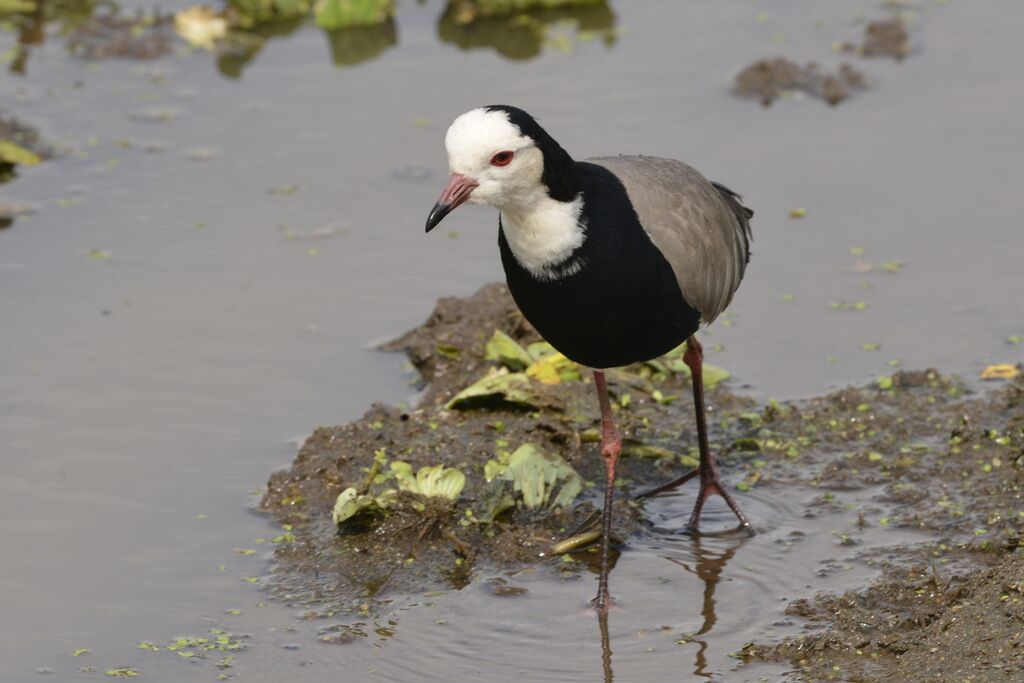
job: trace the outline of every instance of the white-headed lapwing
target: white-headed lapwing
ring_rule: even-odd
[[[684,360],[691,370],[700,454],[699,467],[649,494],[666,490],[699,475],[700,489],[688,526],[695,530],[705,501],[713,493],[723,497],[745,528],[750,526],[719,478],[707,439],[702,381],[702,348],[694,335],[701,323],[710,323],[726,309],[741,281],[749,258],[751,212],[730,189],[709,181],[688,165],[675,160],[643,156],[600,157],[577,162],[527,113],[512,106],[494,105],[471,110],[455,119],[445,135],[451,179],[426,221],[427,232],[464,201],[491,205],[500,210],[498,242],[509,289],[526,319],[563,355],[593,369],[602,416],[602,455],[608,469],[603,512],[602,565],[596,606],[603,610],[608,604],[607,582],[611,512],[616,463],[621,450],[621,436],[615,426],[609,401],[604,369],[656,358],[686,341]]]

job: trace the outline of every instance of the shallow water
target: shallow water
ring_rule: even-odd
[[[592,680],[602,671],[598,623],[585,608],[593,582],[557,583],[539,573],[508,579],[529,589],[523,597],[494,598],[480,584],[435,599],[436,607],[403,609],[395,636],[334,647],[311,642],[317,630],[280,605],[257,606],[263,595],[241,579],[264,573],[270,548],[253,540],[278,533],[247,510],[251,495],[315,425],[351,420],[374,400],[411,400],[403,359],[370,351],[373,344],[420,322],[440,295],[463,294],[501,276],[491,210],[462,208],[427,238],[420,227],[445,180],[442,135],[451,117],[481,103],[504,101],[532,110],[577,157],[621,151],[680,157],[740,192],[755,210],[755,255],[729,319],[706,336],[710,357],[759,396],[800,396],[889,372],[889,359],[973,375],[987,362],[1018,362],[1024,353],[1004,340],[1024,331],[1017,199],[1024,82],[1018,78],[1024,11],[1015,1],[921,3],[911,34],[917,51],[904,62],[856,60],[874,86],[835,109],[814,101],[780,101],[768,110],[728,95],[729,77],[753,59],[777,54],[833,65],[832,42],[857,38],[859,16],[884,17],[882,7],[855,2],[773,4],[702,1],[682,4],[612,3],[613,16],[587,17],[589,31],[615,25],[607,40],[577,40],[572,25],[553,23],[547,44],[491,44],[506,32],[453,35],[437,2],[401,6],[395,34],[338,43],[311,26],[274,39],[246,66],[222,65],[202,52],[145,62],[72,60],[56,36],[30,52],[25,75],[0,75],[0,103],[67,151],[0,187],[0,199],[36,204],[37,214],[0,231],[0,440],[4,470],[0,480],[0,680],[20,681],[46,666],[68,679],[81,666],[135,665],[151,680],[210,680],[211,670],[136,650],[139,639],[159,641],[218,625],[253,633],[253,646],[234,669],[254,680],[320,680],[330,671],[375,672],[385,680],[509,679]],[[765,532],[738,545],[716,580],[716,622],[700,644],[674,642],[704,624],[705,573],[732,547],[727,539],[708,539],[707,546],[667,533],[629,545],[611,579],[621,606],[610,615],[612,663],[621,681],[731,669],[728,653],[755,636],[771,635],[786,598],[823,588],[817,564],[835,553],[831,520],[808,521],[768,491],[744,496]],[[685,492],[652,505],[657,525],[671,531],[689,510]],[[801,554],[779,551],[793,529],[804,531]],[[833,311],[829,303],[866,301],[866,310]],[[876,270],[858,274],[853,246]],[[905,261],[898,273],[880,271],[885,261]],[[0,54],[14,45],[14,36],[0,33]],[[787,217],[796,205],[808,208],[806,219]],[[851,585],[869,573],[843,572]],[[904,541],[887,531],[878,542]]]

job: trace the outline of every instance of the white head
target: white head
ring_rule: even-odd
[[[576,196],[573,160],[539,125],[529,114],[517,108],[503,105],[494,105],[471,110],[458,117],[448,129],[445,140],[452,177],[427,221],[428,233],[446,215],[464,201],[491,205],[503,211],[521,212],[548,198],[569,202]],[[573,186],[572,192],[566,189],[567,184]]]
[[[500,209],[510,205],[524,205],[547,191],[541,181],[544,167],[544,157],[534,141],[513,124],[505,111],[497,109],[476,108],[456,118],[447,131],[445,142],[451,172],[473,180],[477,185],[468,198],[469,202],[488,204]]]

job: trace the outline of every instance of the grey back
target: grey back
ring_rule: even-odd
[[[690,305],[700,312],[702,321],[709,323],[716,319],[729,304],[742,279],[749,256],[750,229],[749,220],[751,214],[728,189],[711,183],[692,167],[676,160],[642,156],[595,157],[585,161],[605,167],[622,182],[644,229],[672,266],[684,297]]]

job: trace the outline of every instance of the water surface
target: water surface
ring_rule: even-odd
[[[593,680],[602,673],[599,623],[584,607],[594,587],[588,579],[562,585],[541,574],[514,577],[529,592],[521,598],[495,598],[477,584],[403,612],[395,636],[337,647],[315,644],[316,629],[244,582],[264,572],[274,529],[248,509],[255,491],[313,427],[352,419],[372,402],[412,400],[404,359],[371,351],[372,345],[422,321],[440,295],[464,294],[500,276],[493,211],[467,206],[427,238],[422,224],[446,178],[442,133],[455,115],[480,104],[506,101],[530,110],[577,157],[623,152],[677,156],[740,192],[755,211],[753,262],[728,317],[705,336],[710,358],[758,396],[794,397],[888,373],[891,359],[973,375],[988,361],[1020,361],[1022,348],[1004,340],[1024,332],[1017,197],[1024,83],[1019,78],[1024,9],[1012,0],[915,4],[914,53],[905,62],[856,60],[873,87],[838,107],[797,99],[766,108],[730,97],[729,78],[753,59],[777,55],[836,64],[832,43],[857,37],[864,17],[886,17],[883,7],[857,2],[775,4],[703,0],[684,3],[615,2],[604,14],[552,16],[543,40],[483,28],[461,32],[444,19],[440,2],[402,4],[392,31],[332,37],[311,26],[293,26],[247,59],[226,64],[200,52],[146,61],[72,59],[56,34],[31,50],[23,74],[0,75],[2,108],[39,127],[64,153],[0,188],[0,198],[35,204],[37,213],[0,231],[0,439],[4,469],[0,479],[0,680],[24,680],[42,666],[70,679],[80,666],[136,665],[150,680],[211,680],[211,670],[135,649],[139,639],[159,641],[218,625],[252,633],[254,646],[233,669],[255,680],[320,680],[341,670],[393,680],[510,680]],[[771,499],[755,505],[768,531],[743,544],[717,538],[702,544],[665,532],[660,543],[629,546],[612,578],[620,603],[608,626],[616,676],[627,681],[729,671],[729,653],[745,640],[784,632],[782,599],[815,592],[818,563],[838,554],[825,522],[808,523]],[[666,531],[689,510],[685,492],[658,503]],[[708,583],[714,587],[715,624],[685,645],[675,642],[705,627]],[[798,529],[808,553],[774,553]],[[13,47],[16,36],[0,33],[0,53]],[[879,268],[888,260],[906,264],[895,274]],[[829,305],[862,302],[867,309],[837,310]],[[807,207],[805,219],[788,218],[796,206]]]

